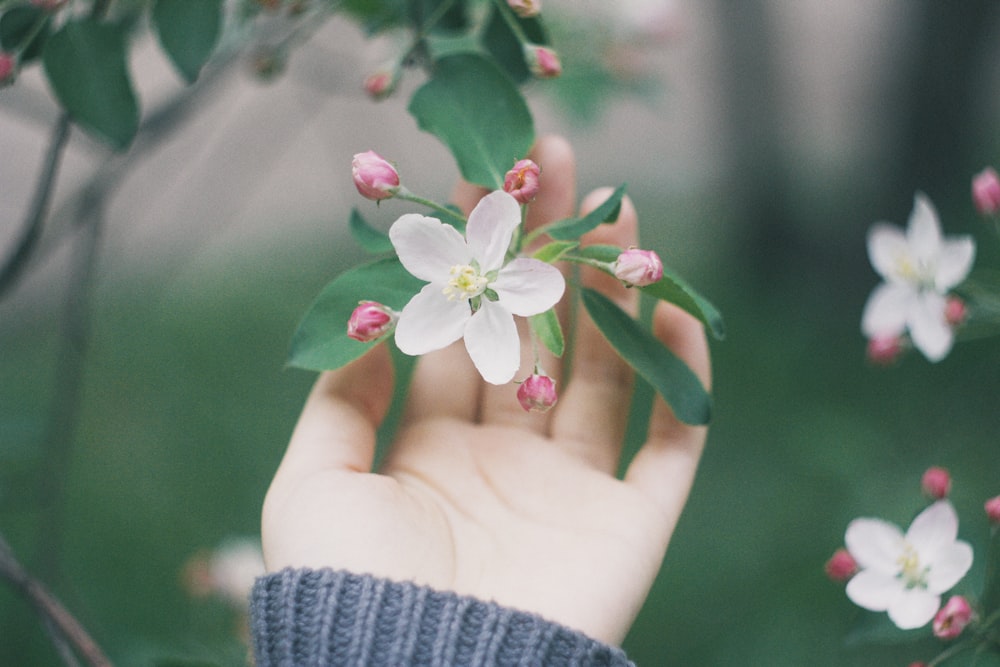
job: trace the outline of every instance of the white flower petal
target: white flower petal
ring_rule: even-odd
[[[850,522],[845,534],[845,543],[848,550],[862,568],[866,570],[893,576],[901,570],[898,560],[904,549],[902,530],[895,525],[879,519],[869,518],[859,518]]]
[[[462,236],[456,229],[435,219],[417,214],[402,215],[390,228],[389,237],[403,266],[410,273],[421,280],[442,282],[447,280],[451,267],[458,264],[468,264],[473,256]]]
[[[497,294],[502,305],[515,315],[527,317],[548,310],[558,302],[565,290],[565,281],[561,273],[554,266],[536,259],[518,258],[513,260],[500,270],[497,279],[489,285]]]
[[[901,629],[908,630],[922,627],[931,621],[940,607],[940,597],[925,590],[918,588],[907,589],[901,588],[899,593],[891,602],[887,610],[890,620]]]
[[[497,190],[482,198],[469,215],[466,231],[466,239],[472,255],[479,263],[483,273],[495,270],[501,267],[510,244],[513,232],[521,222],[520,206],[512,196],[501,190]]]
[[[968,275],[973,265],[975,256],[975,244],[972,238],[967,236],[951,237],[945,241],[938,258],[937,268],[935,278],[935,287],[939,292],[944,293],[961,283]]]
[[[916,193],[914,200],[914,207],[908,222],[907,233],[907,239],[910,251],[919,264],[935,264],[940,253],[942,245],[942,238],[938,215],[930,200],[922,193]]]
[[[906,284],[882,283],[873,290],[866,303],[862,315],[861,326],[863,334],[868,338],[887,336],[899,336],[905,332],[910,305],[916,297],[916,293]]]
[[[846,587],[847,596],[856,605],[872,611],[886,611],[903,587],[899,579],[891,575],[870,570],[863,570],[850,579]]]
[[[935,556],[930,570],[927,575],[927,584],[928,590],[934,593],[942,593],[950,589],[962,579],[971,567],[973,560],[973,549],[967,542],[957,541],[939,550]]]
[[[898,272],[901,257],[909,257],[910,251],[905,234],[899,227],[885,223],[877,223],[869,229],[867,236],[867,246],[870,261],[873,267],[883,278],[894,282],[904,280]]]
[[[394,339],[397,346],[404,353],[410,355],[420,355],[443,348],[461,338],[471,315],[469,304],[464,300],[449,300],[443,295],[441,284],[430,283],[409,301],[400,314],[395,330]]]
[[[465,344],[470,357],[484,379],[491,384],[505,384],[511,380],[520,366],[520,342],[515,322],[511,313],[501,306],[484,299],[480,308],[469,321],[465,329]]]
[[[958,531],[958,516],[950,502],[946,500],[940,500],[930,505],[916,516],[907,531],[905,537],[906,541],[915,548],[923,560],[932,558],[939,549],[955,542]]]
[[[912,303],[908,310],[908,326],[913,343],[924,355],[930,362],[937,362],[944,358],[950,351],[953,344],[954,334],[945,317],[946,300],[942,295],[932,292],[923,292]]]

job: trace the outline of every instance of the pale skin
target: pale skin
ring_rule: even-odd
[[[265,560],[271,572],[288,566],[341,569],[397,580],[408,580],[534,613],[611,644],[620,644],[647,596],[688,495],[706,437],[706,428],[681,424],[659,398],[655,404],[648,437],[621,480],[615,477],[629,408],[632,374],[581,310],[571,378],[559,383],[559,402],[549,413],[526,413],[515,399],[516,385],[492,386],[483,382],[460,343],[421,358],[417,366],[403,423],[379,471],[372,472],[376,429],[388,410],[393,383],[390,359],[384,344],[342,369],[321,375],[310,395],[264,503],[262,529]],[[574,157],[566,141],[552,136],[539,141],[531,156],[542,168],[542,190],[528,209],[528,228],[572,215],[576,205]],[[661,303],[654,313],[654,332],[709,386],[709,351],[700,322],[673,306]],[[625,200],[617,223],[602,225],[585,236],[583,243],[612,243],[626,248],[637,243],[637,217],[631,202]],[[611,277],[588,268],[581,279],[631,311],[636,308],[636,294]],[[484,191],[462,184],[452,198],[468,212]],[[522,339],[521,379],[533,370],[533,348],[526,336]],[[562,362],[544,354],[541,363],[548,374],[561,380]],[[581,211],[593,209],[611,193],[604,189],[584,198]]]

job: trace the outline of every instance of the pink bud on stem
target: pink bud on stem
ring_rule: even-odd
[[[932,625],[934,635],[940,639],[949,640],[957,638],[973,619],[973,611],[967,599],[959,594],[950,598],[934,617]]]
[[[1000,495],[987,500],[984,505],[984,508],[991,523],[995,525],[1000,525]]]
[[[16,55],[5,52],[0,52],[0,86],[5,86],[11,84],[16,77],[18,64]]]
[[[373,301],[362,301],[353,311],[348,321],[347,330],[348,337],[361,342],[371,342],[377,340],[393,329],[398,318],[398,314],[387,306]]]
[[[834,581],[841,582],[848,580],[858,571],[858,566],[856,560],[844,547],[836,550],[826,563],[824,569],[827,577]]]
[[[506,173],[503,187],[504,191],[512,195],[520,204],[525,204],[534,199],[538,192],[540,185],[539,181],[540,167],[530,159],[524,159],[515,163],[512,169]]]
[[[974,177],[972,183],[972,200],[979,213],[985,216],[993,216],[1000,212],[1000,175],[991,167],[987,167]]]
[[[400,185],[400,179],[398,173],[393,165],[373,151],[367,151],[353,156],[352,167],[353,180],[359,193],[366,198],[376,201],[393,197],[398,192]]]
[[[870,363],[880,366],[888,366],[894,363],[899,357],[902,352],[902,342],[899,336],[877,336],[868,340],[866,351],[866,357]]]
[[[364,82],[364,88],[366,92],[372,99],[379,100],[389,96],[395,88],[396,84],[396,77],[392,71],[384,69],[375,72],[368,76]]]
[[[923,475],[921,481],[921,487],[924,494],[936,500],[942,499],[948,496],[951,486],[951,478],[949,473],[945,468],[935,466],[927,469]]]
[[[545,412],[552,408],[556,403],[558,398],[555,388],[555,381],[546,375],[534,373],[521,383],[517,392],[517,398],[521,405],[526,411]]]
[[[613,269],[614,275],[628,287],[644,287],[658,282],[663,277],[663,265],[658,255],[653,251],[632,248],[624,251],[618,256]]]
[[[541,11],[541,0],[507,0],[509,6],[519,17],[524,18],[532,17],[538,15]]]
[[[535,44],[526,44],[524,48],[527,62],[532,73],[539,78],[555,78],[560,76],[562,72],[562,67],[557,53],[553,49],[543,46]]]

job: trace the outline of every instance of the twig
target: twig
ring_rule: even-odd
[[[77,650],[86,663],[92,667],[111,667],[112,663],[79,622],[43,584],[31,576],[18,561],[4,538],[0,534],[0,574],[33,605],[46,622],[52,626],[59,634]]]

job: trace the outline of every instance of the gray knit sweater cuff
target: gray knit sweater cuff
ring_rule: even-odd
[[[257,667],[326,666],[353,667],[635,667],[620,649],[605,645],[578,632],[547,621],[535,615],[505,608],[496,604],[420,586],[333,570],[288,569],[258,578],[251,596],[251,625]]]

